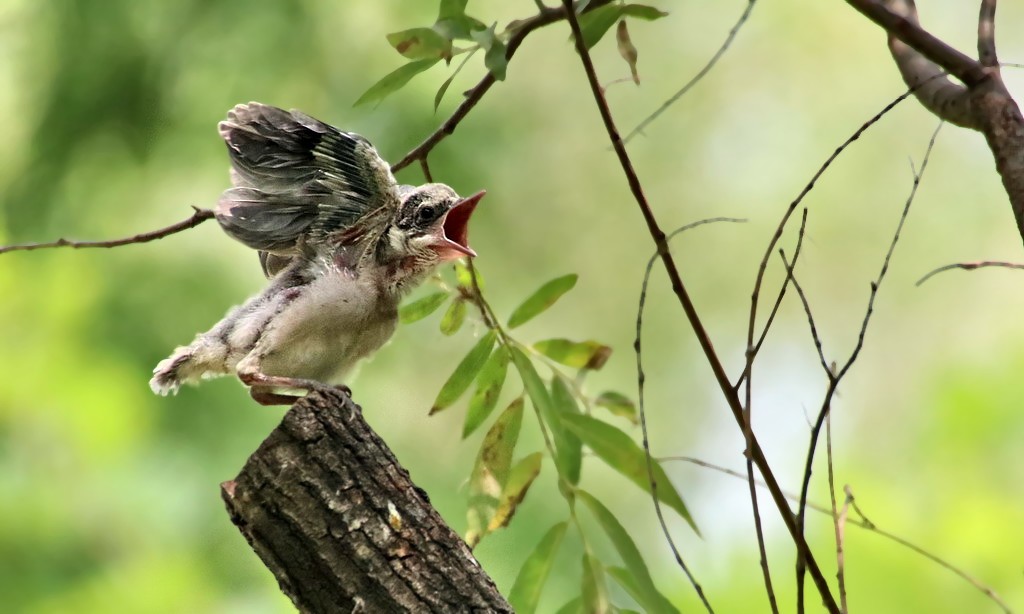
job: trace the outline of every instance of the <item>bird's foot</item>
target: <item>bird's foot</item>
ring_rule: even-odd
[[[302,397],[277,393],[272,390],[279,388],[326,392],[335,392],[340,391],[351,399],[352,395],[351,389],[346,385],[333,385],[309,379],[269,375],[256,371],[238,372],[238,376],[243,383],[250,387],[250,396],[257,402],[263,405],[290,405]]]

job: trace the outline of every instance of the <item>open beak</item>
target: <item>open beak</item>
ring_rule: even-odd
[[[468,246],[468,222],[478,203],[487,192],[483,190],[459,201],[448,211],[442,225],[442,235],[436,249],[443,260],[453,260],[463,256],[476,257],[476,252]]]

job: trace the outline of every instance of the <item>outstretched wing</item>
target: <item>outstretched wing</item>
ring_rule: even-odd
[[[342,236],[368,214],[384,217],[399,206],[398,187],[388,165],[367,140],[357,134],[344,132],[297,111],[288,111],[258,103],[237,105],[219,125],[219,131],[228,146],[234,187],[225,191],[217,208],[217,219],[226,233],[250,247],[287,258],[302,242],[313,248],[331,235]],[[267,274],[266,256],[261,256]]]

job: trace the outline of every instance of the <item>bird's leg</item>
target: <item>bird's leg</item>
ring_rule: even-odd
[[[303,397],[273,393],[270,389],[260,386],[250,388],[249,392],[251,397],[258,403],[265,406],[292,405]]]
[[[295,397],[273,393],[265,389],[270,388],[301,389],[311,391],[339,390],[351,398],[351,389],[346,385],[340,385],[336,386],[309,379],[267,375],[255,369],[239,369],[237,374],[242,382],[253,389],[252,397],[263,405],[261,399],[275,401],[267,404],[278,404],[294,402]],[[283,399],[293,399],[287,402]]]

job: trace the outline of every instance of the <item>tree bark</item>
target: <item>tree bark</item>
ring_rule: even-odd
[[[220,485],[231,519],[276,578],[282,590],[302,612],[513,612],[462,539],[447,526],[380,438],[365,424],[359,407],[341,393],[313,392],[290,408],[280,425],[249,459],[236,479]]]

